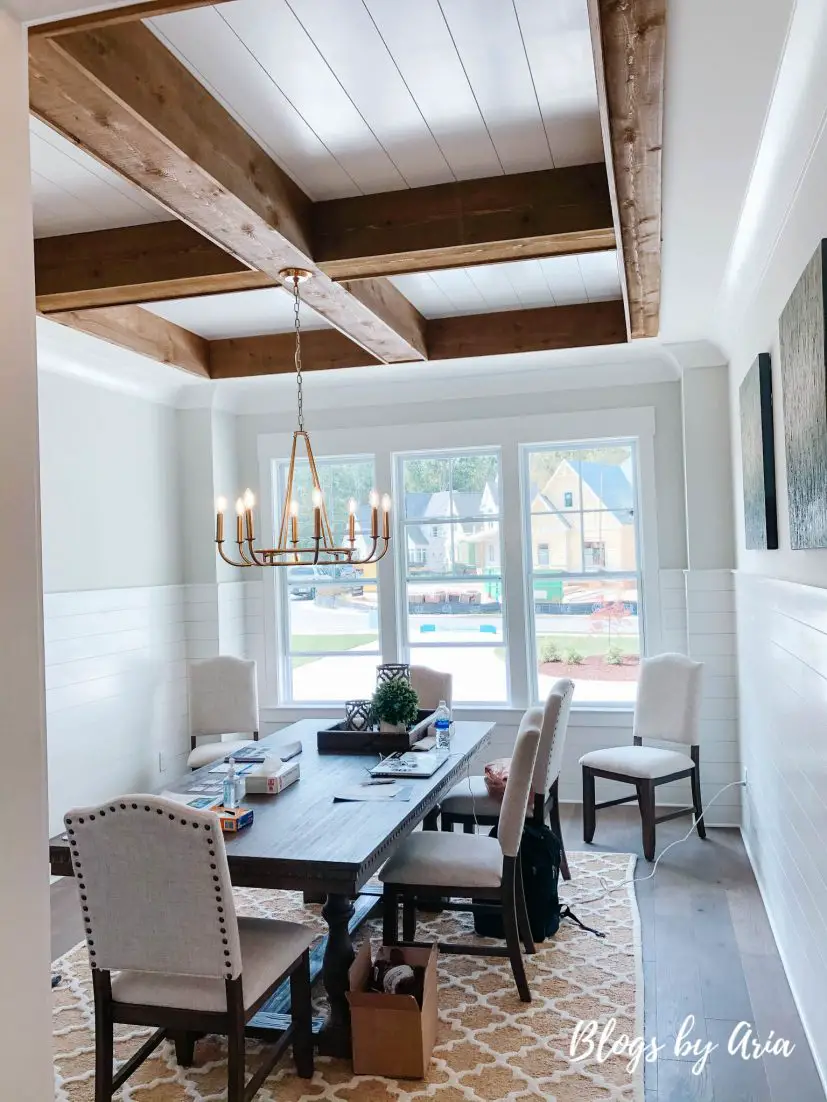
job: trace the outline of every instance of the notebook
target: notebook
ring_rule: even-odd
[[[410,752],[396,752],[389,755],[369,771],[372,777],[398,777],[429,778],[447,761],[450,755],[448,750],[435,750],[426,753]]]

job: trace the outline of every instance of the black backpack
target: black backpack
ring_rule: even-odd
[[[563,918],[569,918],[585,929],[601,937],[606,936],[583,925],[570,911],[568,907],[561,907],[558,894],[558,887],[562,849],[560,841],[548,825],[528,820],[524,827],[520,850],[520,862],[529,921],[533,940],[538,943],[555,935]],[[485,908],[474,912],[474,930],[480,936],[503,939],[504,932],[501,914],[498,909]],[[496,826],[491,831],[491,837],[496,837]],[[484,904],[484,900],[474,900],[475,903]]]

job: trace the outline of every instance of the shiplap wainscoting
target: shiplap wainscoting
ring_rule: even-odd
[[[69,806],[109,798],[113,794],[157,788],[184,771],[189,750],[187,699],[187,659],[227,654],[256,657],[263,670],[263,625],[259,582],[144,587],[45,594],[46,694],[50,795],[50,833],[60,830],[63,814]]]
[[[117,793],[155,788],[164,781],[159,767],[171,776],[182,768],[188,750],[186,672],[188,616],[184,586],[163,586],[45,594],[44,601],[45,662],[50,822],[51,834],[59,831],[67,807],[108,798]]]
[[[827,921],[827,638],[827,589],[739,573],[737,577],[737,612],[741,698],[741,753],[748,784],[744,794],[742,831],[791,986],[823,1081],[827,1081]]]

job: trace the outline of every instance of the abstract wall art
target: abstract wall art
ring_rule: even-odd
[[[822,241],[797,283],[782,313],[779,323],[780,360],[783,402],[791,549],[827,548],[827,348],[825,334],[825,256],[827,241]]]
[[[773,429],[772,378],[770,355],[763,353],[757,357],[741,383],[739,396],[745,530],[745,545],[747,549],[774,550],[778,548],[778,540]]]

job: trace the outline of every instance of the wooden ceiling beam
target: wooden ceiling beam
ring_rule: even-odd
[[[103,340],[109,343],[206,379],[210,378],[210,346],[207,340],[138,306],[116,306],[105,308],[51,313],[48,319]]]
[[[615,248],[615,236],[605,167],[603,163],[465,181],[314,203],[312,224],[314,255],[320,266],[334,279],[349,280]]]
[[[37,24],[29,28],[29,38],[56,37],[82,30],[88,30],[151,18],[167,14],[226,2],[226,0],[145,0],[141,2],[102,11],[98,11]]]
[[[634,338],[657,336],[659,329],[661,274],[661,196],[663,111],[666,23],[666,0],[588,0],[588,5],[606,162],[610,167],[609,182],[625,277],[624,297],[627,302],[630,335]]]
[[[313,204],[310,213],[314,258],[320,269],[359,298],[364,292],[348,281],[396,274],[614,248],[615,238],[605,165],[598,164],[463,182]],[[165,299],[272,286],[275,280],[262,272],[252,270],[183,222],[164,223],[41,239],[34,242],[38,306],[44,312]],[[389,282],[380,284],[384,296],[391,295]]]
[[[424,323],[402,307],[390,284],[364,285],[358,297],[325,275],[310,258],[310,200],[142,22],[122,24],[50,38],[34,38],[29,43],[30,105],[34,113],[241,261],[276,280],[282,267],[308,268],[317,276],[304,287],[305,302],[376,358],[389,363],[424,358]]]
[[[182,221],[175,220],[129,227],[36,239],[34,243],[37,294],[37,308],[41,313],[160,301],[166,299],[273,286],[275,280],[261,272],[252,270]]]
[[[602,302],[436,319],[426,322],[429,361],[531,352],[622,343],[627,340],[623,302],[615,300]],[[256,375],[287,374],[294,372],[292,333],[214,341],[210,343],[211,370],[214,380]],[[374,362],[342,334],[330,330],[308,332],[302,336],[305,366],[310,369],[327,370],[362,366]]]

